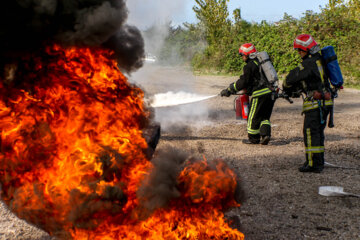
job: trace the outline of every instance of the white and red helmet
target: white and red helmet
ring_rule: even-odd
[[[315,41],[311,35],[307,34],[301,34],[296,37],[294,41],[294,49],[300,49],[304,51],[308,51],[313,47],[317,45],[316,41]]]
[[[251,43],[246,43],[242,45],[241,46],[239,49],[239,54],[241,55],[245,55],[247,56],[251,54],[251,53],[255,53],[256,51],[256,50],[255,46]]]

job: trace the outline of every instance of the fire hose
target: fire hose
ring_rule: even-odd
[[[282,93],[276,93],[275,98],[273,99],[282,98],[286,100],[291,104],[293,103],[293,100],[290,98],[291,97],[284,92],[280,92]]]
[[[333,102],[333,106],[330,108],[329,115],[329,119],[328,126],[329,128],[333,128],[334,126],[334,99],[338,97],[337,90],[338,89],[332,89],[332,93],[331,94]]]
[[[339,166],[337,165],[326,162],[325,161],[324,165],[330,167],[334,168],[349,169],[360,170],[360,168],[354,167]]]
[[[282,98],[286,100],[291,104],[293,103],[293,101],[290,97],[289,95],[288,95],[283,91],[280,93],[276,91],[273,91],[272,99],[275,100],[279,98]],[[236,95],[241,95],[245,93],[241,93],[239,94],[233,94]]]

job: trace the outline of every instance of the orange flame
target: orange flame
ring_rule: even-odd
[[[209,166],[207,161],[188,163],[178,177],[178,183],[181,194],[179,198],[171,200],[167,208],[158,209],[145,219],[141,215],[137,190],[149,174],[153,167],[145,155],[147,144],[142,134],[142,130],[146,125],[149,115],[143,104],[143,91],[129,84],[118,69],[110,51],[101,49],[79,48],[63,49],[57,45],[46,49],[46,57],[36,57],[24,59],[24,73],[22,82],[0,83],[0,126],[1,132],[0,179],[2,186],[2,198],[17,215],[37,225],[50,233],[64,239],[244,239],[243,234],[229,226],[225,220],[222,211],[238,205],[233,198],[236,186],[236,177],[223,161],[216,161],[214,166]]]

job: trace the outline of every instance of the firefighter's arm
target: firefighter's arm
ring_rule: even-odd
[[[229,97],[230,95],[235,94],[239,91],[243,89],[245,89],[245,87],[240,87],[243,86],[242,80],[241,78],[239,79],[235,82],[231,83],[228,88],[224,89],[220,92],[220,95],[223,96]]]
[[[293,97],[299,97],[299,94],[298,92],[301,88],[302,90],[301,84],[303,81],[303,77],[301,71],[302,71],[300,67],[296,67],[296,68],[290,71],[286,78],[283,82],[283,84],[282,88],[286,95]]]
[[[220,92],[220,96],[224,96],[228,97],[233,94],[236,94],[238,91],[236,87],[237,82],[240,80],[239,78],[239,80],[235,82],[230,84],[228,88],[224,89]]]
[[[297,82],[297,80],[299,73],[300,70],[299,67],[296,68],[290,71],[283,82],[283,86],[282,86],[284,90],[287,90],[292,88]]]
[[[312,72],[310,68],[304,68],[302,64],[299,65],[299,66],[290,71],[285,80],[283,83],[283,88],[291,88],[303,81],[311,77]]]
[[[249,64],[245,65],[243,69],[243,73],[237,81],[229,85],[229,90],[233,93],[235,93],[244,89],[246,89],[249,82],[251,78],[251,70]]]

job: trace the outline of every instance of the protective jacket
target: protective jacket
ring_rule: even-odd
[[[295,69],[291,70],[286,79],[283,86],[284,90],[290,95],[294,92],[301,92],[305,94],[303,106],[303,112],[305,112],[313,110],[323,106],[332,106],[333,104],[330,93],[331,93],[329,81],[324,69],[324,65],[322,62],[321,56],[319,52],[318,52],[313,55],[308,54],[304,58],[302,62]],[[320,100],[320,103],[317,101]]]
[[[325,72],[320,53],[318,52],[313,54],[309,54],[304,57],[302,62],[295,69],[291,70],[283,84],[283,88],[290,96],[292,92],[299,91],[305,94],[303,105],[303,113],[305,114],[303,130],[305,150],[306,154],[306,160],[304,167],[316,168],[321,171],[324,165],[324,130],[326,126],[326,121],[329,110],[333,103],[330,93],[330,85]]]
[[[269,84],[265,79],[261,78],[259,66],[259,63],[257,59],[252,59],[248,58],[247,63],[244,67],[243,69],[243,73],[237,81],[231,84],[230,83],[229,90],[233,93],[235,93],[241,90],[246,89],[246,91],[249,96],[256,97],[273,92],[269,89]]]

